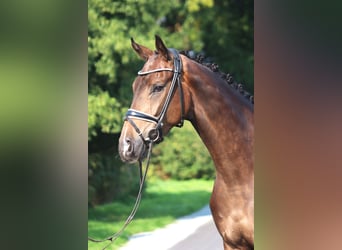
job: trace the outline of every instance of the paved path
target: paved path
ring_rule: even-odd
[[[174,247],[169,248],[169,250],[201,250],[223,250],[223,243],[221,238],[218,233],[213,221],[210,221],[200,227],[192,234],[182,241],[173,246]]]
[[[223,244],[214,224],[210,211],[209,206],[207,206],[202,209],[188,216],[183,217],[177,220],[173,223],[163,228],[150,232],[133,235],[127,244],[119,250],[196,250],[223,250]]]

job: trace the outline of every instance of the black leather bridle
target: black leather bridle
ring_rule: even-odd
[[[169,51],[173,54],[174,58],[173,60],[174,64],[174,68],[159,68],[147,71],[139,71],[137,75],[142,76],[158,72],[167,71],[174,72],[170,88],[163,106],[159,115],[155,116],[133,109],[128,109],[128,110],[124,118],[124,120],[129,122],[133,127],[143,141],[146,145],[150,143],[160,143],[163,139],[162,130],[163,124],[163,120],[172,99],[173,94],[177,85],[179,90],[181,107],[181,115],[180,122],[175,126],[182,127],[184,122],[184,98],[181,81],[180,77],[182,72],[182,62],[179,54],[177,50],[171,48]],[[133,119],[143,120],[149,122],[156,124],[155,128],[151,129],[148,134],[148,137],[145,138]]]

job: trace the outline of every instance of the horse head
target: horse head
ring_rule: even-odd
[[[133,83],[133,99],[130,108],[126,114],[119,142],[119,150],[120,156],[123,161],[132,163],[142,159],[146,156],[147,149],[151,144],[160,142],[173,126],[182,124],[184,113],[184,98],[181,83],[182,62],[178,52],[172,49],[168,49],[164,44],[160,37],[156,36],[155,45],[157,50],[153,51],[148,48],[138,44],[131,38],[131,43],[132,47],[139,56],[145,63],[143,67],[139,72]]]

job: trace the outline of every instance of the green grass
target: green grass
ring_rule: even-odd
[[[129,237],[134,234],[153,230],[164,226],[172,222],[179,217],[189,214],[196,211],[201,208],[206,204],[208,204],[213,185],[213,180],[200,180],[178,181],[169,180],[167,181],[155,180],[153,181],[147,181],[147,187],[142,197],[141,205],[133,220],[120,237],[107,249],[111,250],[120,249],[118,248],[127,242]],[[123,225],[133,206],[135,198],[131,197],[124,202],[115,202],[89,209],[88,214],[88,233],[90,237],[98,238],[102,239],[117,232]],[[88,242],[88,250],[98,250],[103,248],[109,241],[102,243],[98,243]]]

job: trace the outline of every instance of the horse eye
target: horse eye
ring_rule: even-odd
[[[154,93],[161,92],[164,88],[164,86],[162,85],[154,85],[152,89],[153,94]]]

